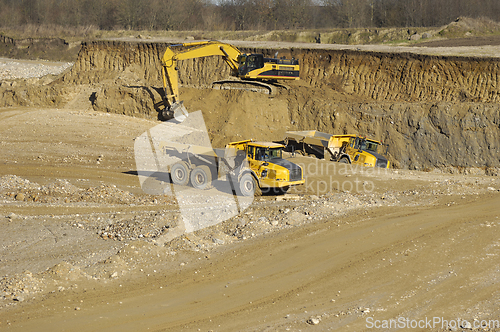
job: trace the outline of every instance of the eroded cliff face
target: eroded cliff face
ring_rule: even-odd
[[[357,133],[377,138],[389,145],[389,153],[393,162],[396,167],[415,169],[444,168],[448,166],[461,167],[500,167],[500,108],[498,104],[474,103],[470,102],[464,103],[442,102],[384,103],[372,102],[359,104],[349,103],[336,103],[330,108],[313,110],[304,120],[307,124],[300,125],[301,129],[317,128],[327,132],[336,133]]]
[[[260,93],[245,91],[218,91],[210,88],[212,81],[229,77],[230,70],[221,57],[209,57],[179,62],[179,78],[182,86],[181,97],[189,111],[202,110],[214,145],[221,146],[232,140],[250,138],[280,141],[287,130],[304,130],[315,129],[336,134],[345,133],[356,133],[380,139],[389,145],[389,157],[396,167],[416,169],[428,169],[436,167],[477,167],[493,174],[500,165],[500,63],[499,59],[477,58],[441,57],[407,54],[393,54],[353,51],[294,49],[289,50],[240,48],[243,52],[264,54],[271,57],[278,51],[280,56],[298,58],[301,65],[301,81],[287,83],[289,88],[280,90],[274,98]],[[40,87],[38,96],[30,87],[28,93],[2,87],[3,106],[30,105],[64,106],[79,89],[86,93],[95,110],[157,119],[162,106],[161,58],[168,44],[159,43],[130,43],[118,41],[97,41],[82,44],[78,59],[72,69],[58,80]]]
[[[428,56],[415,54],[389,54],[362,52],[319,51],[315,52],[309,51],[304,54],[301,62],[304,73],[304,79],[314,86],[335,85],[346,92],[380,101],[449,101],[500,102],[500,63],[498,59],[443,57]]]
[[[290,50],[242,48],[243,52],[264,54],[271,57],[278,51],[279,56],[293,57],[300,60],[301,68],[301,79],[309,84],[311,88],[334,89],[369,99],[380,101],[453,101],[500,102],[500,59],[493,58],[441,57],[412,54],[396,54],[352,51],[297,49]],[[81,84],[117,78],[123,72],[132,71],[137,78],[153,85],[161,84],[160,59],[168,44],[158,43],[133,43],[104,41],[84,43],[72,73],[66,77],[67,81]],[[231,72],[220,56],[179,61],[179,74],[181,84],[188,86],[208,87],[213,80],[227,77]]]

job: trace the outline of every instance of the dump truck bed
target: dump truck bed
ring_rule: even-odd
[[[352,137],[355,135],[334,135],[314,130],[308,131],[290,131],[286,132],[286,139],[293,139],[298,142],[302,143],[303,142],[310,145],[320,146],[326,148],[339,148],[342,146],[342,142],[348,141],[350,137]]]
[[[329,140],[333,135],[326,133],[321,132],[314,130],[309,131],[290,131],[286,132],[286,139],[293,139],[298,142],[303,142],[307,144],[328,147]]]

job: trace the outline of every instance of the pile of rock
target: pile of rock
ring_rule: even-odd
[[[8,80],[24,78],[39,78],[48,75],[59,75],[65,70],[73,65],[73,63],[62,63],[58,65],[53,64],[47,65],[39,63],[31,62],[19,62],[11,60],[6,59],[2,59],[0,62],[0,80]]]

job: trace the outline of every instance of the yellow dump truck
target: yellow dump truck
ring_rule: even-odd
[[[189,144],[175,143],[162,144],[161,148],[167,156],[175,158],[176,162],[170,165],[170,176],[173,184],[185,186],[189,185],[195,188],[203,190],[211,188],[213,179],[231,181],[231,186],[238,195],[248,196],[259,195],[263,192],[269,192],[284,193],[291,186],[305,183],[301,167],[281,157],[285,145],[269,142],[254,142],[250,139],[227,144],[226,149],[217,149]]]
[[[303,175],[303,171],[301,167],[283,158],[282,152],[285,146],[281,144],[270,142],[255,142],[251,140],[245,140],[226,144],[226,150],[233,148],[241,152],[245,153],[248,164],[249,170],[239,181],[240,192],[255,191],[258,195],[263,191],[267,191],[286,192],[290,186],[304,184],[305,182]]]
[[[383,155],[384,145],[379,141],[352,134],[344,135],[334,135],[313,130],[309,131],[287,131],[284,140],[286,146],[293,151],[301,151],[306,154],[312,154],[321,159],[326,159],[343,163],[347,163],[369,167],[390,168],[390,163],[387,158]]]

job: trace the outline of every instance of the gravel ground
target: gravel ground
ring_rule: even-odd
[[[67,62],[30,61],[26,60],[16,60],[0,58],[0,80],[7,80],[25,78],[39,78],[48,75],[59,75],[65,70],[73,65],[73,63]]]

